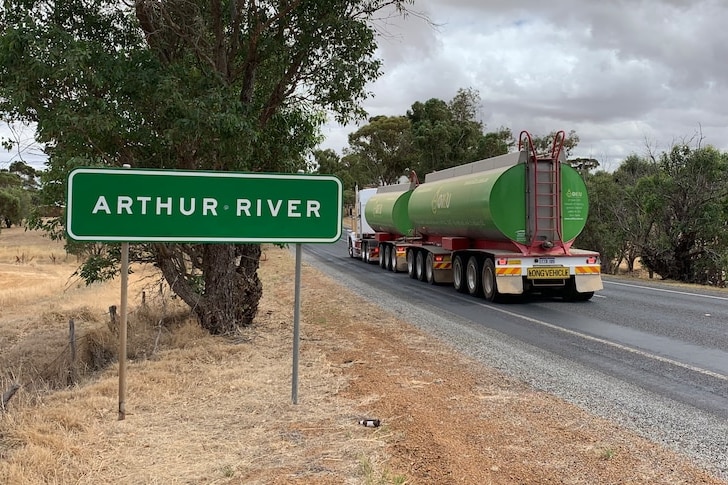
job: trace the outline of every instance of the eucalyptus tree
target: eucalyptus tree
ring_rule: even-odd
[[[29,216],[36,192],[38,188],[36,177],[38,172],[32,167],[21,161],[15,161],[10,164],[9,169],[0,169],[0,221],[9,229],[13,224],[19,225]]]
[[[702,284],[725,285],[728,268],[728,187],[728,154],[722,153],[712,147],[692,149],[686,145],[678,145],[660,156],[656,173],[639,179],[635,187],[652,222],[649,236],[643,244],[640,255],[644,264],[663,278]]]
[[[619,195],[615,205],[615,213],[617,214],[615,232],[623,235],[623,256],[630,272],[634,270],[636,261],[640,256],[643,247],[650,242],[654,221],[654,215],[647,210],[646,202],[648,199],[643,192],[643,187],[639,186],[641,180],[659,173],[659,167],[653,160],[631,155],[621,163],[619,167],[612,173]]]
[[[532,135],[531,140],[538,154],[550,154],[558,131],[553,131],[546,135]],[[580,138],[573,129],[566,134],[564,140],[563,147],[564,155],[568,158],[579,143]],[[591,159],[574,159],[575,168],[582,168],[588,170],[596,169],[598,166],[598,162],[594,165],[595,160]]]
[[[354,188],[356,184],[354,177],[348,167],[333,149],[326,149],[322,150],[318,149],[312,151],[312,159],[310,165],[310,169],[311,173],[333,175],[340,179],[344,188],[343,197],[345,206],[350,206],[354,200]]]
[[[476,159],[482,159],[489,158],[508,153],[515,145],[515,141],[511,129],[506,127],[501,127],[494,131],[485,133],[480,139],[478,143],[477,154]]]
[[[63,204],[65,175],[78,165],[154,168],[292,172],[306,167],[305,154],[317,144],[327,112],[343,123],[362,117],[366,85],[380,75],[381,63],[375,56],[376,40],[373,18],[383,13],[403,14],[410,0],[5,0],[0,16],[0,112],[5,120],[37,123],[37,140],[45,146],[49,167],[43,176],[46,203]],[[193,309],[203,326],[215,334],[228,333],[253,321],[263,289],[257,273],[262,248],[255,244],[155,244],[132,253],[155,262],[174,291]]]
[[[349,136],[349,145],[348,152],[354,155],[361,171],[367,174],[369,183],[376,185],[389,185],[397,183],[400,177],[404,175],[407,169],[411,168],[416,159],[415,149],[413,143],[410,122],[405,116],[376,116],[369,119],[369,123],[363,126]]]
[[[593,174],[586,173],[584,177],[589,196],[589,215],[584,229],[575,242],[578,247],[593,249],[600,253],[602,271],[606,273],[616,273],[625,251],[625,233],[619,222],[623,209],[623,188],[616,183],[612,174],[604,171],[599,171]]]
[[[439,170],[507,153],[515,145],[510,129],[502,127],[493,132],[485,133],[485,125],[478,119],[482,106],[479,92],[472,88],[461,88],[449,102],[436,98],[432,98],[424,102],[418,101],[413,104],[406,114],[411,123],[414,144],[419,159],[413,168],[424,174],[435,170]]]
[[[3,224],[8,228],[14,224],[18,224],[24,217],[29,209],[30,203],[30,198],[27,192],[22,189],[22,179],[17,174],[6,171],[0,171],[0,231]]]

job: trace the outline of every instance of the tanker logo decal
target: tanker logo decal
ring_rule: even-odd
[[[449,209],[452,195],[450,192],[441,192],[441,188],[438,188],[433,198],[431,206],[433,214],[437,214],[438,210],[445,209]]]
[[[566,194],[566,195],[568,198],[577,197],[583,197],[583,192],[579,191],[573,191],[570,189],[569,188]]]
[[[379,203],[374,206],[374,211],[373,211],[375,215],[381,215],[383,210],[383,205],[380,203]]]
[[[562,206],[562,215],[563,221],[574,221],[583,224],[585,223],[587,215],[586,195],[583,191],[573,190],[569,189],[566,193],[566,200],[563,201]]]

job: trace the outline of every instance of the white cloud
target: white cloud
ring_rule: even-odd
[[[0,146],[0,169],[5,169],[9,168],[10,164],[16,161],[22,161],[32,166],[37,169],[45,169],[44,165],[46,158],[34,138],[35,132],[34,126],[19,124],[14,124],[10,125],[4,122],[0,122],[0,141],[5,141],[10,140],[15,142],[13,150],[9,151]]]
[[[484,121],[491,130],[505,125],[516,132],[526,129],[539,136],[558,129],[575,130],[582,140],[575,155],[594,157],[611,167],[632,153],[643,155],[650,149],[667,150],[671,144],[701,133],[705,143],[728,151],[728,109],[723,107],[728,95],[728,31],[724,24],[728,16],[728,2],[721,0],[614,0],[602,2],[522,0],[487,2],[480,0],[419,0],[414,6],[438,26],[434,28],[415,16],[388,22],[388,35],[380,40],[379,54],[384,62],[384,75],[370,87],[375,96],[364,104],[370,115],[404,115],[414,102],[435,98],[450,100],[459,88],[473,87],[481,93]],[[323,146],[341,152],[346,143],[346,135],[357,128],[328,126],[325,131],[327,139]]]

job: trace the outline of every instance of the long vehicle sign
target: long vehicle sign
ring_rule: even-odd
[[[527,279],[562,279],[569,278],[569,267],[531,267],[527,269]]]
[[[158,242],[264,242],[285,243],[336,242],[341,236],[342,202],[342,185],[338,178],[330,176],[225,172],[79,168],[72,170],[68,176],[66,230],[70,238],[79,241]]]

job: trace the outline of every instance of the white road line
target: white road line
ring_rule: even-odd
[[[615,282],[611,281],[604,281],[604,283],[621,286],[625,286],[662,292],[679,294],[699,297],[712,299],[723,300],[728,301],[728,297],[724,297],[712,295],[707,295],[689,292],[665,289],[646,286]]]
[[[584,339],[599,343],[646,358],[673,365],[707,376],[719,379],[724,381],[728,381],[728,376],[708,370],[677,361],[621,344],[555,325],[530,317],[522,315],[498,307],[483,304],[483,306],[487,306],[488,310],[493,310],[540,325],[555,330]]]

